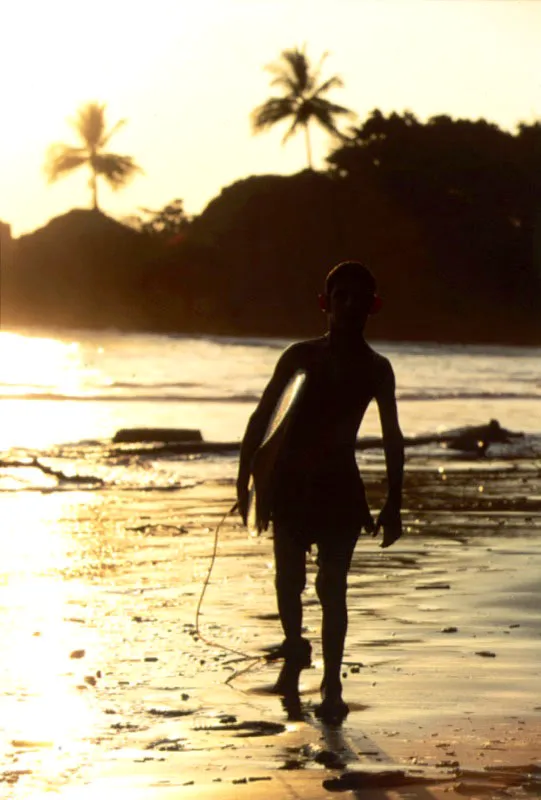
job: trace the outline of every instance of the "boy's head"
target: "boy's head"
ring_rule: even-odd
[[[329,314],[331,326],[341,328],[364,327],[368,314],[377,313],[381,302],[376,292],[376,282],[370,270],[358,261],[346,261],[340,263],[331,269],[325,280],[325,292],[321,299],[321,308]]]

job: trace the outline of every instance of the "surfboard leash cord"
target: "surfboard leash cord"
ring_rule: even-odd
[[[195,620],[195,632],[199,639],[207,645],[214,648],[218,648],[226,652],[239,656],[241,660],[250,660],[254,662],[265,660],[264,656],[258,656],[246,653],[240,650],[230,647],[209,639],[201,632],[200,623],[200,614],[203,601],[206,591],[210,581],[217,554],[220,529],[229,515],[235,513],[238,509],[238,503],[235,503],[232,507],[225,512],[218,523],[215,530],[213,548],[209,566],[199,599],[196,611]],[[235,673],[225,682],[227,683],[239,673]]]

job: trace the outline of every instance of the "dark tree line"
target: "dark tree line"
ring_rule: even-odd
[[[363,175],[370,174],[400,209],[407,208],[419,223],[429,258],[429,270],[425,278],[430,297],[442,315],[452,318],[458,308],[479,316],[480,323],[495,317],[509,324],[522,326],[528,320],[536,322],[541,311],[541,259],[537,241],[541,200],[541,124],[519,126],[518,134],[512,135],[485,121],[453,120],[446,116],[436,116],[423,125],[411,114],[384,116],[376,111],[354,134],[352,140],[331,155],[329,165],[344,179],[360,186]],[[507,320],[500,314],[502,303],[507,311]]]
[[[2,322],[7,322],[250,335],[292,336],[319,333],[325,324],[315,301],[328,267],[340,260],[357,257],[373,268],[384,300],[384,311],[369,324],[372,337],[450,341],[541,342],[541,124],[521,125],[513,135],[485,121],[454,120],[442,115],[422,124],[411,114],[385,116],[376,111],[329,155],[326,172],[305,171],[293,176],[255,176],[229,185],[193,220],[185,215],[181,201],[175,201],[160,212],[148,212],[135,231],[95,211],[74,211],[13,242],[11,268],[2,270]]]

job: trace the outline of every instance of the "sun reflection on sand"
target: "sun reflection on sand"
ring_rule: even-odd
[[[77,544],[66,525],[67,520],[73,527],[74,501],[58,495],[46,497],[22,494],[2,498],[3,528],[0,540],[0,637],[10,645],[0,665],[0,678],[3,688],[0,713],[0,741],[7,765],[15,764],[19,770],[24,766],[44,780],[52,782],[79,760],[85,741],[95,729],[97,714],[92,688],[88,681],[88,659],[73,657],[91,651],[94,657],[100,648],[96,629],[73,623],[78,608],[89,601],[87,584],[65,578],[63,571],[72,568]]]

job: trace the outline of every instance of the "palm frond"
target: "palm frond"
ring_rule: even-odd
[[[105,105],[101,105],[96,102],[90,102],[80,108],[77,113],[76,118],[70,122],[81,140],[90,151],[100,147],[105,134],[106,127],[105,122]]]
[[[310,103],[311,109],[311,117],[322,127],[335,136],[342,138],[345,136],[338,130],[334,117],[338,114],[352,115],[352,112],[340,106],[338,106],[320,98],[313,98]]]
[[[257,133],[270,127],[276,123],[296,113],[295,105],[290,97],[286,97],[282,98],[272,97],[252,112],[251,118],[253,131]]]
[[[313,106],[315,113],[319,113],[320,109],[325,111],[323,113],[345,115],[353,118],[357,115],[352,110],[329,101],[324,98],[314,96],[310,100]]]
[[[270,64],[266,65],[265,69],[275,76],[270,85],[280,87],[297,96],[301,96],[310,91],[313,87],[313,79],[310,69],[310,65],[305,53],[297,48],[282,51],[279,60]]]
[[[319,80],[322,70],[323,65],[326,60],[330,55],[329,51],[325,51],[320,58],[316,66],[312,70],[313,85],[315,85]]]
[[[105,132],[98,146],[102,147],[106,146],[114,134],[122,127],[126,124],[127,120],[125,119],[121,119],[115,123],[111,129],[107,132]]]
[[[290,51],[283,51],[280,60],[268,65],[264,68],[274,76],[270,83],[271,87],[276,87],[293,96],[300,96],[305,90],[303,84],[299,80],[294,68],[292,67],[290,59],[284,56]]]
[[[44,168],[48,183],[52,183],[61,177],[86,163],[88,159],[88,155],[84,149],[58,143],[50,147],[48,151]]]
[[[299,92],[298,86],[293,77],[290,76],[282,72],[281,74],[277,74],[275,78],[270,82],[270,85],[284,90],[286,94],[290,94],[292,96],[297,96]]]
[[[332,89],[339,88],[343,88],[344,84],[342,79],[339,75],[335,75],[330,78],[323,83],[319,86],[313,92],[314,96],[324,94]]]
[[[288,129],[284,135],[282,139],[282,144],[285,144],[290,137],[294,134],[299,126],[306,126],[307,122],[300,119],[298,115],[294,115],[291,126]]]
[[[295,115],[299,124],[303,125],[307,125],[312,117],[313,117],[315,112],[313,102],[311,98],[309,98],[299,103],[297,107]]]
[[[119,155],[110,153],[93,154],[90,160],[91,165],[95,173],[103,177],[110,185],[114,189],[118,189],[127,183],[138,172],[142,172],[141,168],[135,163],[132,157]]]
[[[311,74],[309,62],[304,52],[296,48],[291,50],[284,50],[281,57],[291,72],[293,78],[299,94],[303,94],[310,91],[313,87],[313,78]]]

